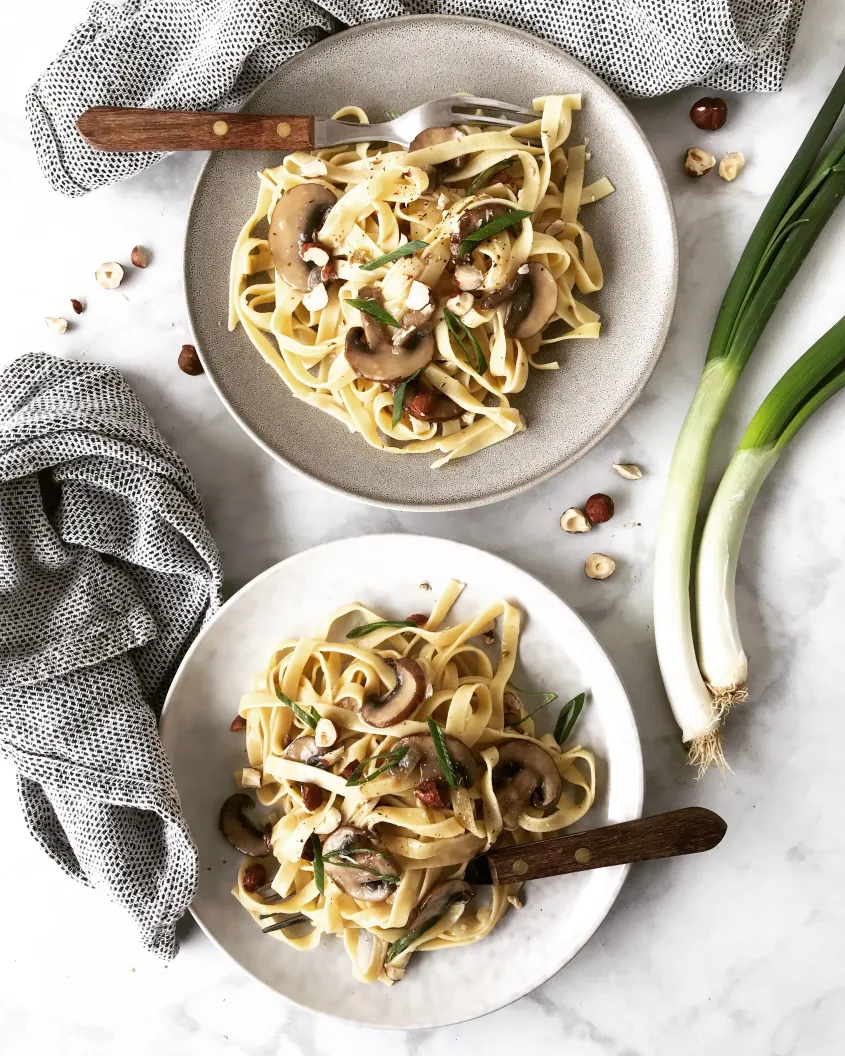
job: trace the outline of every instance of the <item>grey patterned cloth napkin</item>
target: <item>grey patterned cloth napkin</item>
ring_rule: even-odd
[[[63,361],[40,353],[21,356],[0,374],[0,754],[15,766],[25,819],[34,837],[68,874],[116,899],[134,919],[145,947],[167,960],[176,953],[175,924],[193,898],[197,871],[197,852],[181,812],[170,767],[159,740],[156,720],[173,673],[197,630],[221,602],[222,573],[218,552],[205,525],[200,500],[187,468],[167,445],[140,402],[116,369],[92,363]]]
[[[90,106],[111,105],[206,110],[234,108],[281,64],[324,36],[353,25],[404,14],[460,14],[510,24],[559,45],[578,58],[621,94],[650,97],[696,83],[727,91],[779,91],[805,0],[486,0],[158,0],[94,0],[87,17],[27,95],[27,115],[42,170],[55,189],[72,197],[130,176],[157,161],[163,155],[97,153],[87,146],[75,130],[75,119]]]

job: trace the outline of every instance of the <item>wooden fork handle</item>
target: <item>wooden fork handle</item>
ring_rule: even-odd
[[[140,108],[94,107],[82,114],[77,122],[77,130],[90,145],[97,149],[117,152],[138,151],[180,151],[233,149],[248,150],[310,150],[314,145],[314,118],[309,116],[286,116],[223,112],[219,113],[181,111]]]

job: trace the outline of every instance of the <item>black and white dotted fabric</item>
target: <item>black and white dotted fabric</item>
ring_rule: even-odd
[[[175,924],[193,898],[197,875],[197,852],[183,817],[170,767],[157,734],[157,718],[174,671],[202,623],[220,606],[222,573],[218,552],[205,525],[200,500],[187,468],[167,445],[140,402],[116,369],[92,363],[63,361],[41,353],[19,357],[0,374],[0,754],[16,767],[23,811],[33,836],[70,876],[99,889],[123,906],[135,921],[145,947],[167,960],[176,953]]]
[[[130,176],[158,160],[162,155],[98,153],[86,145],[74,128],[77,117],[90,106],[113,105],[209,110],[235,107],[282,63],[324,36],[355,24],[406,14],[462,14],[513,25],[562,47],[585,63],[621,95],[651,97],[695,83],[727,91],[779,91],[805,0],[522,0],[320,0],[95,0],[84,22],[27,95],[27,115],[42,169],[54,188],[72,197]]]

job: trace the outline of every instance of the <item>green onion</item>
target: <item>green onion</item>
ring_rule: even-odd
[[[478,373],[483,375],[487,370],[488,364],[479,344],[472,331],[466,324],[449,310],[444,308],[443,313],[444,319],[450,332],[455,336],[469,363],[470,357],[464,339],[464,334],[469,338],[475,357],[474,367]]]
[[[428,247],[428,242],[420,240],[413,240],[361,266],[361,270],[366,271],[372,271],[382,266],[395,260],[406,256],[410,256]]]
[[[845,191],[845,134],[841,135],[819,163],[819,154],[845,103],[845,74],[844,70],[766,206],[746,246],[726,292],[713,331],[702,375],[678,439],[670,468],[659,528],[654,577],[654,620],[657,649],[664,684],[684,741],[691,742],[690,759],[705,768],[715,761],[723,761],[719,732],[720,706],[700,673],[693,642],[690,597],[690,574],[694,532],[711,444],[728,400],[771,315]]]
[[[402,620],[398,621],[380,621],[367,624],[356,627],[350,630],[345,636],[349,639],[356,639],[366,635],[372,631],[384,628],[409,628],[418,629],[418,625],[412,621],[408,620]]]
[[[331,852],[323,857],[323,861],[341,867],[354,868],[372,875],[376,879],[393,884],[398,884],[402,878],[396,875],[383,873],[360,864],[353,860],[342,860],[345,858],[349,859],[353,853],[372,853],[370,849],[360,848],[344,852],[340,851]]]
[[[396,389],[393,396],[392,419],[392,425],[394,426],[399,422],[403,411],[405,394],[408,384],[418,376],[424,368],[421,368],[406,379],[404,379]]]
[[[318,711],[312,706],[310,706],[310,712],[306,710],[283,693],[280,689],[276,688],[276,695],[281,702],[292,709],[294,713],[302,723],[311,727],[315,728],[321,717]]]
[[[543,698],[540,704],[521,718],[505,723],[505,728],[513,726],[518,726],[544,708],[549,704],[558,699],[558,695],[553,692],[546,692],[539,694],[528,694],[531,695],[541,695]]]
[[[778,381],[753,417],[719,485],[708,514],[700,544],[696,575],[696,597],[700,667],[722,713],[737,699],[743,699],[748,670],[747,657],[741,643],[735,607],[735,579],[739,550],[752,506],[762,484],[787,445],[816,410],[845,385],[845,317],[816,342]]]
[[[317,833],[312,833],[310,837],[314,854],[313,864],[315,884],[319,893],[324,895],[325,887],[325,879],[324,860],[322,852],[322,845]]]
[[[385,963],[389,962],[397,957],[402,953],[418,938],[437,924],[442,918],[444,914],[441,914],[430,919],[397,940],[390,946],[387,952]]]
[[[468,196],[473,194],[488,183],[492,177],[506,170],[512,166],[514,159],[512,155],[491,165],[476,176],[467,187],[465,193]]]
[[[365,784],[373,780],[402,761],[409,750],[406,745],[362,760],[356,767],[346,782],[347,786],[351,787]],[[368,763],[387,760],[388,762],[366,777],[361,777]]]
[[[362,299],[350,298],[345,302],[353,307],[369,315],[383,324],[392,326],[397,328],[401,328],[401,324],[374,299]]]
[[[559,714],[554,731],[554,737],[559,746],[563,745],[572,731],[583,708],[586,694],[582,692],[563,705]]]
[[[443,729],[432,718],[428,717],[427,722],[434,745],[439,764],[445,779],[450,788],[455,789],[459,788],[460,781],[457,768],[450,754]]]
[[[459,259],[469,252],[477,245],[489,237],[514,225],[531,216],[531,211],[514,209],[483,225],[475,231],[464,238],[460,244],[456,255]]]

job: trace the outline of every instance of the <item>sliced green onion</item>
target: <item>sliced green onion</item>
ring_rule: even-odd
[[[319,893],[324,895],[325,887],[325,879],[324,860],[322,852],[322,844],[316,832],[313,832],[310,837],[314,854],[313,864],[315,884]]]
[[[464,238],[458,248],[457,257],[460,258],[471,251],[475,246],[493,235],[513,226],[532,215],[531,211],[514,209],[489,222]]]
[[[778,381],[753,417],[721,481],[710,508],[701,539],[696,572],[696,599],[700,668],[722,713],[735,701],[744,699],[748,668],[747,656],[742,646],[735,607],[735,577],[741,543],[753,504],[762,484],[788,444],[816,410],[845,385],[845,317],[816,342]]]
[[[585,693],[581,692],[562,706],[554,731],[554,737],[559,746],[563,745],[571,733],[579,717],[585,702]]]
[[[401,328],[401,324],[374,299],[366,299],[348,298],[346,302],[353,307],[369,315],[383,324],[392,326],[397,328]]]
[[[397,957],[407,949],[412,943],[442,920],[445,913],[431,918],[399,939],[394,942],[389,948],[385,960],[386,964]]]
[[[558,698],[557,694],[553,692],[545,692],[540,694],[543,698],[540,704],[518,720],[510,721],[504,724],[505,728],[520,725],[528,719],[532,717],[538,712],[543,709]],[[532,695],[539,695],[537,694],[529,694]]]
[[[690,578],[694,532],[712,440],[728,400],[771,315],[845,191],[845,135],[841,136],[820,163],[818,157],[845,103],[845,74],[844,70],[766,206],[748,242],[726,292],[713,331],[702,376],[678,438],[670,469],[660,522],[654,574],[654,624],[659,663],[667,694],[684,741],[691,742],[690,758],[705,768],[713,761],[723,761],[719,731],[719,707],[699,670],[692,634]]]
[[[351,856],[354,850],[360,853],[371,853],[369,849],[360,848],[347,852],[335,851],[323,856],[323,862],[346,868],[354,868],[367,873],[377,879],[393,884],[398,884],[401,879],[398,875],[382,873],[356,862]],[[349,859],[344,861],[344,856]]]
[[[379,621],[359,626],[351,629],[345,636],[349,639],[356,639],[364,636],[372,631],[384,628],[409,628],[418,629],[418,625],[412,621],[408,620],[401,620],[399,621]]]
[[[436,723],[430,716],[427,721],[439,764],[449,788],[458,789],[460,782],[458,771],[447,745],[443,728]]]
[[[395,766],[403,760],[409,749],[406,745],[386,752],[366,758],[359,763],[346,782],[347,786],[352,787],[368,783]],[[381,761],[388,760],[385,764],[366,777],[361,776],[369,763]]]
[[[392,425],[395,426],[399,421],[403,413],[404,401],[407,385],[417,377],[424,368],[420,368],[410,376],[402,381],[396,389],[393,396],[392,419]]]
[[[444,307],[443,312],[444,319],[450,332],[455,336],[469,363],[470,360],[469,352],[464,341],[464,334],[468,337],[474,353],[475,359],[474,367],[478,373],[483,375],[487,370],[488,366],[487,361],[475,336],[469,327],[449,310]]]
[[[375,259],[364,265],[360,266],[362,271],[373,271],[386,264],[400,258],[413,255],[428,247],[428,243],[421,240],[413,240]]]
[[[512,166],[514,162],[514,158],[512,154],[509,157],[492,164],[477,175],[471,182],[466,189],[465,193],[468,197],[486,185],[490,181],[492,177],[506,170]]]
[[[318,711],[312,705],[309,712],[292,700],[279,689],[275,688],[276,695],[281,702],[293,710],[294,713],[302,723],[311,727],[315,728],[321,717]]]

